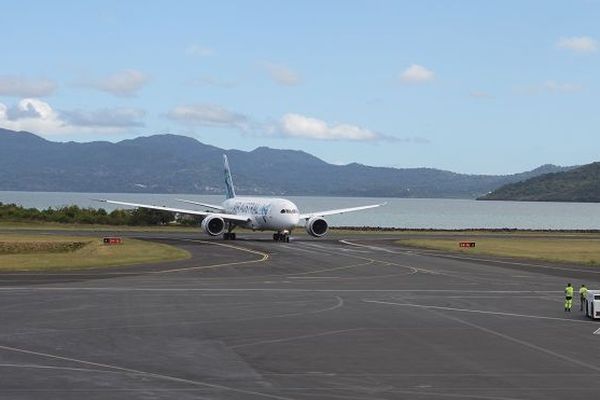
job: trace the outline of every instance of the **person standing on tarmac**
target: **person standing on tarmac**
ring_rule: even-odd
[[[580,311],[583,311],[583,306],[586,296],[588,290],[584,284],[582,284],[579,290],[580,307]]]
[[[568,283],[566,288],[565,289],[565,312],[569,312],[571,311],[572,303],[572,299],[574,290],[571,284],[572,283]]]

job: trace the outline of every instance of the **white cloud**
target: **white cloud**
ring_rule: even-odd
[[[140,71],[131,69],[127,69],[110,75],[104,78],[99,79],[83,84],[83,86],[91,87],[121,97],[128,97],[135,96],[137,93],[149,80],[148,76]]]
[[[426,82],[431,81],[435,78],[434,72],[420,65],[414,64],[403,71],[400,76],[401,81],[407,83],[422,83]]]
[[[210,76],[204,76],[197,79],[194,79],[189,82],[190,84],[200,86],[209,86],[221,88],[231,88],[237,86],[239,82],[232,80],[224,80],[220,79]]]
[[[582,36],[578,37],[566,37],[560,38],[556,44],[558,48],[569,50],[578,53],[591,53],[596,52],[598,48],[598,44],[596,40],[590,37],[586,36]]]
[[[57,114],[48,103],[38,99],[30,98],[20,100],[16,105],[10,107],[0,103],[0,126],[7,129],[33,131],[43,133],[58,133],[64,129],[64,125]]]
[[[494,96],[487,92],[481,91],[473,91],[468,94],[471,96],[471,97],[479,99],[493,99],[494,97]]]
[[[527,86],[515,87],[515,91],[520,94],[529,95],[539,95],[551,93],[558,94],[566,94],[579,92],[585,89],[583,85],[575,83],[563,82],[559,82],[550,80],[545,82],[538,84]]]
[[[545,91],[554,92],[565,93],[581,91],[584,87],[582,85],[570,83],[561,83],[553,81],[548,81],[541,84],[541,89]]]
[[[166,118],[189,125],[221,127],[236,129],[247,135],[286,138],[296,138],[314,140],[343,141],[388,141],[414,143],[428,143],[427,139],[418,137],[402,138],[388,136],[356,125],[345,123],[337,123],[329,124],[322,120],[293,113],[284,114],[279,120],[267,123],[259,121],[240,113],[235,112],[213,104],[203,104],[199,105],[185,105],[176,107],[167,113]]]
[[[197,56],[206,57],[213,55],[214,53],[213,49],[203,46],[197,44],[193,44],[189,46],[188,46],[185,51],[187,55],[193,56]]]
[[[297,85],[301,83],[301,78],[298,73],[283,65],[270,63],[265,63],[264,65],[271,78],[277,83],[281,85],[288,86],[292,86]]]
[[[207,126],[236,127],[234,128],[246,129],[248,123],[248,119],[245,115],[233,112],[217,105],[211,104],[199,104],[197,105],[190,105],[178,106],[167,113],[167,117],[173,120],[194,125]]]
[[[58,112],[47,102],[34,98],[21,99],[17,104],[10,106],[0,103],[0,127],[18,131],[23,130],[45,135],[62,135],[76,133],[119,133],[128,128],[144,125],[139,119],[145,114],[141,110],[125,109],[106,109],[94,111],[85,111],[79,110]]]
[[[92,111],[80,110],[63,111],[61,115],[67,124],[80,127],[117,128],[139,127],[144,126],[144,122],[140,119],[146,115],[143,110],[132,108],[120,107],[122,108],[106,108]]]
[[[371,141],[381,139],[381,135],[367,129],[354,125],[344,123],[340,123],[329,125],[325,121],[318,119],[304,116],[299,114],[290,113],[284,115],[280,121],[279,128],[283,136],[288,137],[323,140],[339,140],[362,141]]]
[[[27,97],[41,97],[51,95],[55,90],[57,86],[55,82],[47,79],[30,79],[19,76],[3,75],[0,78],[0,95],[4,96]]]

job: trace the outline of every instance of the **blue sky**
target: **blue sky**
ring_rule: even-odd
[[[227,2],[173,1],[56,1],[3,2],[0,15],[2,59],[0,66],[0,127],[31,131],[51,140],[69,141],[115,140],[160,133],[182,134],[219,147],[249,150],[262,146],[305,150],[331,163],[357,162],[369,165],[403,167],[432,167],[471,173],[513,173],[548,163],[564,165],[582,164],[600,159],[600,1],[231,1]]]

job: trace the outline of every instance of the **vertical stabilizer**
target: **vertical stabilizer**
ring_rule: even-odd
[[[224,173],[225,177],[226,193],[226,197],[227,199],[234,198],[235,196],[235,191],[234,189],[232,177],[227,157],[224,153],[223,157],[224,161]]]

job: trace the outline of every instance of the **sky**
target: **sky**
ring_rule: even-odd
[[[204,143],[228,149],[251,150],[259,146],[303,150],[333,164],[357,163],[400,168],[431,167],[466,173],[506,174],[532,169],[543,164],[579,165],[600,159],[600,0],[544,1],[398,1],[158,1],[1,1],[0,128],[30,131],[52,141],[113,141],[164,133],[191,136]]]

